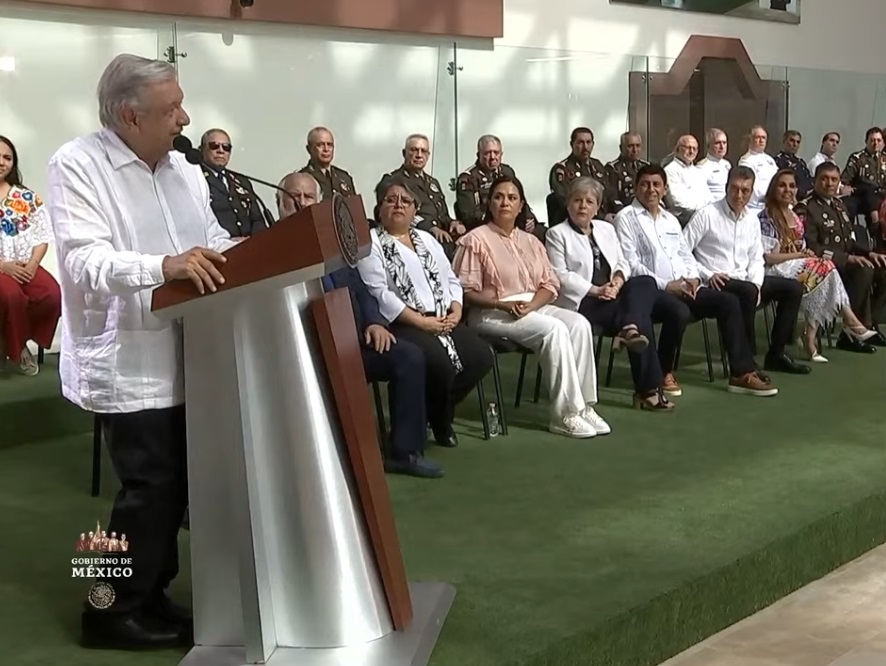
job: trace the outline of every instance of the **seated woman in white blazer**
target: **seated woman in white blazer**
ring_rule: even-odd
[[[635,390],[634,407],[658,412],[671,410],[675,407],[663,394],[663,374],[656,351],[649,343],[652,333],[652,312],[658,291],[654,278],[646,276],[630,277],[629,265],[622,253],[614,227],[607,222],[595,219],[603,193],[603,185],[590,177],[581,177],[572,182],[567,199],[568,220],[549,229],[546,239],[546,249],[561,286],[556,305],[581,313],[592,324],[615,336],[615,343],[627,347]]]

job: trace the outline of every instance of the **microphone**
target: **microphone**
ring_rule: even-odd
[[[191,164],[208,168],[216,172],[215,168],[205,163],[201,151],[193,146],[192,142],[186,136],[179,134],[173,140],[173,148],[178,152],[184,154],[186,161]],[[246,179],[266,186],[283,193],[291,199],[295,207],[296,212],[300,211],[301,207],[297,199],[289,192],[278,185],[232,170],[226,167],[225,170],[234,176]],[[266,217],[270,216],[266,206],[256,194],[259,204],[264,210]]]

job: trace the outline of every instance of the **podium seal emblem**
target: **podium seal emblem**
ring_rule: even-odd
[[[347,206],[346,199],[337,192],[332,195],[332,209],[336,233],[343,258],[350,268],[356,267],[359,249],[359,242],[354,220]]]
[[[96,582],[90,589],[87,597],[90,604],[95,608],[99,610],[103,610],[108,608],[114,603],[116,596],[115,592],[112,586],[104,582]]]

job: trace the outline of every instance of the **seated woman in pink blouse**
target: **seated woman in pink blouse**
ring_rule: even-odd
[[[506,338],[531,349],[539,355],[544,374],[548,381],[551,404],[549,431],[577,438],[586,438],[609,433],[611,427],[596,413],[597,385],[592,328],[588,320],[578,313],[551,305],[557,297],[560,286],[543,245],[532,235],[518,228],[526,207],[523,187],[515,177],[501,176],[490,187],[486,224],[475,229],[458,240],[454,268],[464,288],[465,301],[473,307],[468,316],[469,325],[484,334]]]
[[[51,275],[40,266],[51,239],[50,224],[45,208],[37,195],[22,184],[16,148],[8,138],[0,136],[0,359],[8,358],[19,367],[24,375],[35,376],[40,368],[27,347],[27,341],[32,340],[46,349],[51,346],[61,311],[60,287]]]

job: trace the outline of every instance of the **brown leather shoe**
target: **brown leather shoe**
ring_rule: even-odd
[[[734,377],[729,379],[727,390],[732,393],[762,397],[770,397],[778,394],[778,390],[771,382],[761,377],[757,372],[746,374],[740,377]]]
[[[674,397],[678,397],[682,395],[682,390],[673,373],[667,373],[663,379],[662,388],[662,392],[668,396]]]

